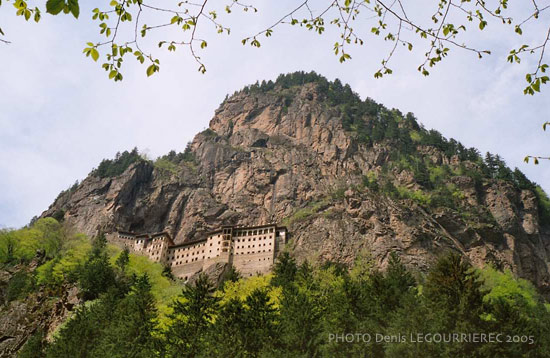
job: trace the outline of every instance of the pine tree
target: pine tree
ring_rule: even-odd
[[[155,300],[151,292],[151,285],[148,276],[145,274],[136,279],[129,292],[125,297],[116,303],[111,316],[108,321],[104,323],[105,327],[102,332],[100,342],[93,348],[94,356],[99,356],[117,358],[124,358],[128,357],[141,358],[147,358],[154,355],[157,312]]]
[[[523,172],[516,167],[513,173],[514,182],[519,189],[523,190],[527,189],[528,190],[534,190],[535,185],[527,178]]]
[[[292,258],[288,252],[282,252],[279,256],[277,261],[274,266],[273,271],[273,277],[270,283],[274,286],[281,286],[285,287],[288,286],[294,282],[296,275],[298,269],[297,268],[296,261]]]
[[[165,333],[165,340],[167,344],[167,353],[169,357],[173,357],[194,358],[205,349],[205,345],[206,339],[205,334],[212,325],[212,320],[219,308],[219,298],[214,295],[214,287],[206,275],[201,274],[194,284],[185,286],[179,299],[175,300],[172,305],[173,312],[169,316],[171,321],[169,326]]]
[[[111,287],[115,286],[116,282],[115,278],[115,274],[110,262],[108,254],[106,251],[106,240],[105,235],[100,233],[93,242],[92,249],[87,260],[79,272],[79,284],[83,294],[84,299],[91,300],[98,298],[100,294],[104,293]]]
[[[432,311],[436,312],[434,325],[440,332],[461,332],[468,333],[483,332],[484,326],[481,317],[483,310],[483,299],[482,282],[477,273],[470,264],[463,260],[459,254],[451,253],[439,260],[429,273],[425,287],[425,295],[428,301],[428,305]],[[444,345],[445,356],[454,357],[471,357],[480,346],[479,342],[463,342]]]
[[[119,255],[116,261],[115,260],[115,265],[123,272],[124,272],[129,263],[129,250],[126,246],[121,253]]]
[[[323,328],[322,324],[323,316],[323,309],[318,301],[309,293],[294,286],[290,286],[283,289],[283,295],[281,299],[280,316],[280,323],[277,335],[281,340],[281,346],[286,355],[292,357],[314,357],[318,356],[321,344],[325,338],[322,335]]]
[[[250,357],[258,357],[262,350],[267,350],[273,346],[273,341],[276,337],[275,332],[275,322],[277,317],[276,310],[267,293],[264,289],[255,289],[245,300],[246,309],[244,313],[244,318],[245,333],[243,337],[243,347]]]
[[[212,327],[208,332],[207,338],[207,342],[204,355],[208,357],[242,357],[246,356],[244,345],[245,340],[244,335],[247,328],[245,321],[245,308],[243,302],[237,298],[232,298],[223,305]]]

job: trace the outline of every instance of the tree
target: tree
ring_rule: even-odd
[[[80,287],[83,293],[83,297],[88,300],[92,300],[98,298],[101,294],[106,292],[109,288],[114,287],[116,283],[115,278],[115,274],[109,260],[109,257],[106,251],[106,239],[104,234],[100,233],[95,239],[90,253],[87,260],[83,266],[79,274],[79,281]]]
[[[272,286],[280,286],[284,287],[290,285],[295,280],[298,269],[295,259],[291,257],[288,252],[282,252],[279,256],[274,266],[273,271],[274,275],[271,282]]]
[[[94,347],[95,356],[100,356],[118,358],[132,357],[139,358],[145,358],[154,356],[155,342],[154,336],[157,331],[156,327],[157,311],[155,304],[155,300],[151,292],[152,287],[148,277],[145,273],[144,275],[137,277],[128,294],[116,304],[116,308],[107,322],[105,322],[105,327],[100,341],[96,347]]]
[[[44,358],[44,349],[46,345],[43,332],[41,329],[38,329],[28,340],[22,348],[17,357],[20,358]]]
[[[275,322],[277,317],[276,310],[265,289],[255,289],[245,300],[244,325],[246,328],[243,341],[243,347],[251,357],[258,357],[261,351],[273,345],[273,341],[275,337]]]
[[[374,74],[375,79],[392,74],[391,60],[403,48],[409,51],[419,51],[424,55],[417,71],[426,76],[430,74],[429,70],[456,50],[469,52],[480,58],[490,54],[492,50],[465,42],[466,34],[476,31],[496,31],[495,23],[504,23],[510,31],[521,36],[531,23],[544,21],[549,6],[538,6],[538,1],[529,2],[530,9],[525,17],[520,9],[508,8],[508,0],[502,0],[491,6],[484,1],[466,1],[438,0],[435,9],[420,9],[411,1],[336,0],[315,8],[312,0],[307,0],[286,10],[285,15],[259,31],[243,38],[241,44],[259,48],[264,36],[269,37],[281,26],[301,27],[322,35],[329,26],[340,32],[340,40],[331,47],[341,63],[351,59],[352,46],[361,46],[369,42],[368,36],[379,37],[392,44],[388,53],[383,56],[380,67]],[[208,46],[208,41],[199,35],[204,26],[209,26],[221,34],[230,34],[230,27],[221,21],[220,12],[232,13],[237,10],[254,13],[260,9],[236,0],[227,0],[223,3],[204,0],[197,2],[170,2],[162,7],[144,0],[111,1],[108,6],[93,9],[91,18],[99,23],[99,39],[88,43],[83,53],[97,62],[101,56],[105,61],[102,66],[112,80],[119,81],[123,78],[121,71],[126,57],[132,57],[147,66],[146,73],[149,77],[160,70],[160,62],[155,53],[147,48],[143,38],[153,31],[161,31],[167,27],[178,28],[183,32],[183,38],[160,41],[157,46],[171,52],[179,48],[186,48],[197,63],[199,71],[206,72],[206,66],[198,51]],[[547,32],[541,33],[533,43],[511,44],[507,59],[511,63],[519,63],[525,55],[536,56],[537,63],[526,75],[527,85],[523,93],[532,94],[540,91],[540,87],[549,80],[545,73],[548,67],[545,50],[550,37],[550,27]],[[78,18],[80,14],[79,0],[46,0],[46,11],[54,16],[63,12]],[[28,20],[40,21],[43,8],[29,6],[28,0],[12,0],[16,10],[16,15]],[[164,18],[159,23],[151,24],[143,23],[154,15]],[[0,42],[9,43],[0,28]]]
[[[484,323],[481,318],[484,311],[483,298],[484,292],[482,287],[483,283],[477,271],[457,253],[450,253],[440,259],[429,273],[425,287],[425,294],[428,306],[435,316],[430,323],[438,332],[479,332],[484,331]],[[479,342],[461,342],[448,344],[441,347],[446,353],[442,356],[457,357],[475,356],[474,353],[480,346]]]
[[[223,274],[222,279],[220,283],[220,287],[223,291],[223,287],[224,287],[226,282],[237,282],[240,278],[241,280],[241,274],[237,271],[233,265],[230,265],[229,269]]]
[[[18,242],[15,237],[13,232],[8,230],[0,230],[0,264],[9,264],[14,262],[16,258],[16,251],[18,246]]]
[[[292,285],[283,289],[283,295],[281,299],[280,318],[280,322],[279,331],[277,335],[281,340],[281,345],[288,356],[295,357],[313,357],[317,356],[322,339],[322,324],[323,310],[315,296],[308,291]]]
[[[175,300],[172,305],[173,312],[169,316],[171,321],[165,333],[166,346],[168,357],[195,357],[204,350],[206,339],[205,334],[212,325],[214,316],[217,312],[219,307],[219,297],[214,296],[215,288],[205,274],[201,274],[194,284],[185,286],[179,299]]]
[[[208,337],[207,352],[207,356],[232,357],[239,357],[244,356],[244,344],[245,338],[243,334],[246,330],[246,326],[244,318],[245,314],[245,308],[243,302],[237,298],[232,298],[224,304],[212,328]]]
[[[116,261],[115,260],[115,264],[120,270],[124,272],[129,263],[130,260],[129,255],[129,251],[128,247],[125,247],[121,253],[119,255]]]

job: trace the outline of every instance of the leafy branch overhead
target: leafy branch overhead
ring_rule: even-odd
[[[242,44],[259,48],[266,37],[272,37],[278,28],[288,25],[305,29],[323,36],[328,27],[336,28],[339,35],[331,47],[341,63],[352,59],[352,47],[366,45],[368,36],[378,37],[392,44],[373,77],[378,78],[394,73],[390,62],[401,49],[408,51],[421,51],[423,59],[417,68],[425,76],[429,75],[432,68],[444,59],[455,49],[470,52],[480,58],[492,53],[489,48],[479,48],[465,41],[464,37],[467,32],[482,31],[502,31],[495,26],[501,22],[521,39],[529,24],[542,23],[546,30],[533,42],[511,47],[506,59],[511,63],[519,63],[526,54],[536,58],[532,69],[525,77],[527,83],[523,93],[532,95],[541,90],[541,86],[549,81],[547,59],[545,50],[550,38],[550,28],[547,11],[550,5],[534,0],[521,5],[523,9],[509,7],[509,0],[498,0],[490,4],[485,0],[436,0],[432,9],[426,8],[418,9],[413,0],[316,0],[304,0],[286,11],[269,26],[258,32],[241,39]],[[100,40],[89,42],[83,53],[95,61],[104,60],[102,67],[107,71],[109,78],[118,81],[123,78],[121,73],[126,55],[145,65],[147,77],[160,71],[160,62],[155,47],[146,46],[144,38],[153,30],[162,36],[168,28],[177,28],[183,32],[183,37],[158,41],[158,48],[173,52],[180,48],[185,48],[197,63],[199,72],[206,72],[206,64],[200,53],[209,43],[200,35],[213,28],[220,34],[231,34],[230,27],[224,25],[235,10],[253,13],[260,11],[255,6],[232,0],[217,2],[202,0],[198,2],[184,1],[166,2],[161,6],[147,0],[113,0],[106,6],[93,9],[91,16],[98,23]],[[47,0],[46,11],[51,14],[69,13],[78,19],[80,12],[78,0]],[[3,0],[14,4],[17,16],[22,16],[27,20],[40,21],[40,11],[38,7],[30,8],[27,0]],[[0,27],[0,42],[9,42]],[[159,19],[153,24],[145,24],[145,19]]]

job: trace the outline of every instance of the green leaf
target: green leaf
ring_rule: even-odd
[[[540,79],[537,79],[532,85],[533,90],[537,91],[535,92],[540,92]]]
[[[96,61],[97,61],[99,57],[99,53],[97,49],[93,48],[90,50],[90,54],[93,60]]]
[[[74,17],[78,19],[80,11],[79,6],[78,0],[68,0],[68,6],[70,11],[73,15]]]
[[[64,0],[48,0],[46,3],[46,8],[47,12],[53,15],[56,15],[60,13],[64,8],[65,4]]]
[[[146,71],[148,77],[152,75],[158,70],[158,66],[157,66],[154,64],[153,64],[149,66]]]

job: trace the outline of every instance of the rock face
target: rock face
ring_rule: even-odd
[[[15,357],[17,353],[33,334],[41,332],[50,340],[56,330],[72,312],[77,305],[81,303],[78,293],[78,288],[73,286],[65,286],[60,289],[61,297],[54,297],[43,289],[29,295],[23,299],[15,300],[9,303],[4,303],[5,290],[11,278],[20,271],[31,272],[37,267],[33,262],[26,266],[19,265],[9,270],[0,270],[0,303],[3,303],[0,307],[0,357]]]
[[[396,199],[380,190],[369,189],[363,185],[365,176],[371,173],[380,174],[391,160],[392,144],[384,140],[367,146],[343,127],[341,110],[328,104],[317,84],[309,83],[304,85],[256,93],[239,92],[226,100],[215,113],[209,128],[195,137],[191,145],[195,161],[178,163],[170,170],[147,161],[132,164],[122,175],[112,178],[100,178],[90,175],[73,191],[61,195],[42,216],[48,216],[64,209],[65,220],[89,235],[95,235],[98,229],[109,232],[116,229],[139,232],[169,231],[176,243],[199,238],[209,229],[223,225],[253,225],[274,221],[287,225],[291,236],[290,248],[298,259],[330,260],[351,264],[359,252],[368,252],[379,266],[385,267],[391,251],[398,251],[406,265],[423,271],[441,254],[449,250],[460,252],[478,266],[491,263],[501,268],[507,268],[532,281],[546,294],[550,293],[550,270],[549,266],[550,234],[539,222],[536,196],[529,190],[519,190],[507,182],[489,179],[477,184],[471,177],[454,174],[447,184],[459,189],[458,208],[438,207],[428,208],[410,199]],[[451,157],[434,147],[419,144],[416,153],[436,165],[447,165],[451,170],[478,165]],[[414,191],[422,188],[410,171],[389,166],[394,185]]]

